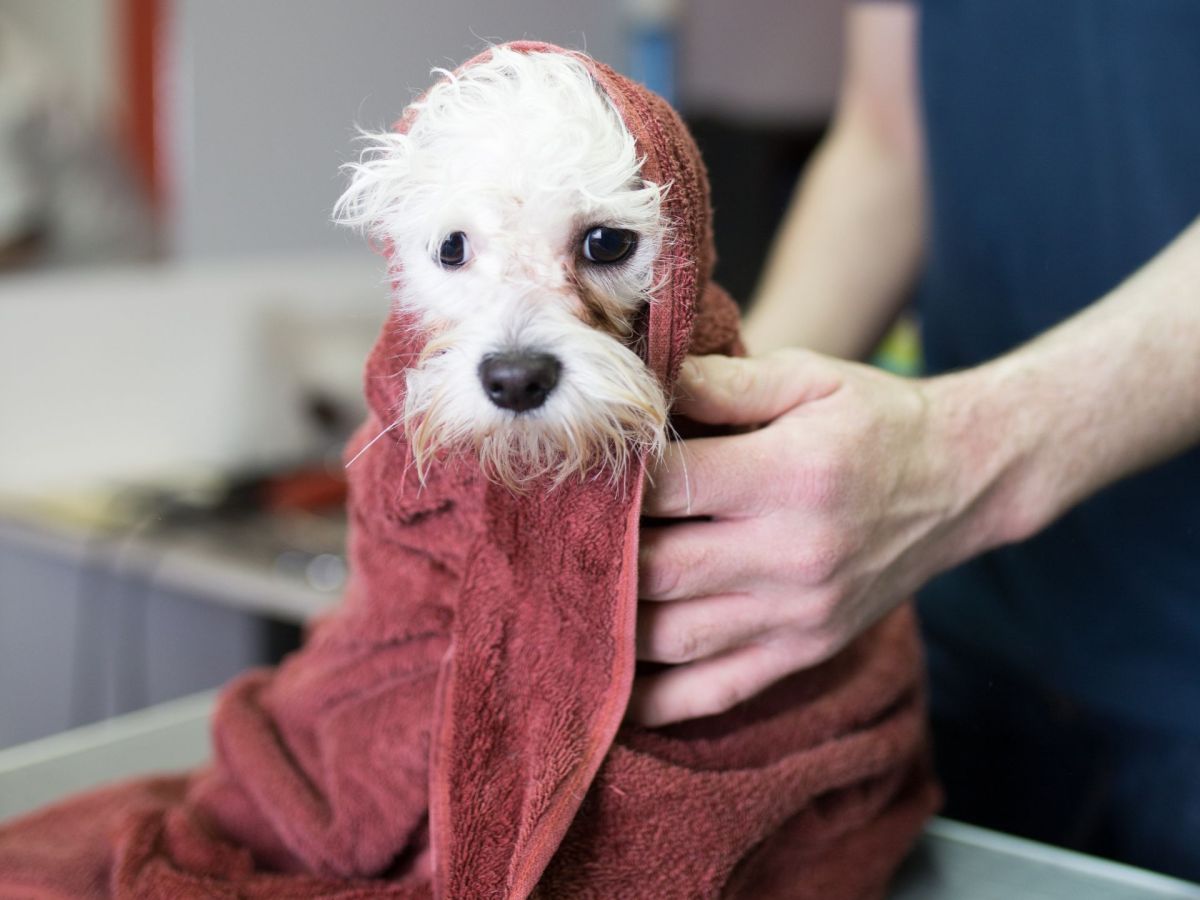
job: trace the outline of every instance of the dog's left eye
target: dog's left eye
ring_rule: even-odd
[[[441,245],[439,251],[438,260],[443,267],[452,268],[458,268],[465,264],[470,258],[470,247],[466,234],[460,231],[456,231],[446,236]]]
[[[592,229],[585,236],[582,249],[584,257],[591,262],[602,264],[610,264],[619,262],[627,257],[637,245],[637,233],[627,230],[600,226]]]

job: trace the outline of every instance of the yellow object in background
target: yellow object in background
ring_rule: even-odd
[[[905,314],[893,327],[884,338],[871,359],[873,365],[899,375],[916,376],[921,373],[923,365],[919,326],[914,316]]]

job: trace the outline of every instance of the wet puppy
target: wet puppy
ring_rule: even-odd
[[[654,288],[654,266],[668,226],[660,212],[666,186],[643,180],[634,140],[582,62],[566,54],[522,53],[499,46],[488,60],[457,75],[449,73],[412,107],[408,130],[365,135],[369,143],[360,161],[349,166],[352,181],[337,205],[336,217],[391,247],[393,263],[404,275],[395,301],[430,337],[418,365],[408,370],[403,422],[420,472],[439,454],[473,450],[489,477],[517,489],[547,475],[555,481],[602,471],[617,479],[636,454],[660,452],[666,439],[668,402],[659,383],[640,358],[634,339]]]

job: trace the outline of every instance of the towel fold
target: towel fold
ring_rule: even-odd
[[[421,333],[395,311],[367,362],[366,385],[370,416],[348,448],[350,467],[351,581],[340,608],[316,626],[303,648],[276,669],[249,672],[224,689],[213,720],[214,763],[192,775],[136,781],[88,794],[0,827],[0,898],[455,898],[803,898],[845,900],[882,897],[888,878],[937,802],[926,753],[919,650],[910,609],[899,609],[825,664],[789,678],[726,714],[651,731],[621,724],[633,679],[638,525],[644,464],[631,467],[617,486],[598,478],[516,493],[486,480],[467,456],[449,458],[418,479],[402,429],[393,429],[367,448],[403,406],[403,371],[421,352]],[[645,360],[669,391],[685,353],[738,353],[736,306],[709,280],[713,258],[707,186],[698,153],[681,121],[662,100],[590,59],[586,62],[636,140],[646,178],[671,185],[662,210],[674,226],[660,257],[660,280],[646,325]],[[567,52],[548,45],[523,41],[512,46],[527,54]]]

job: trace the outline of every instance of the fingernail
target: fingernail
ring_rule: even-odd
[[[682,364],[680,374],[680,380],[692,384],[700,384],[703,380],[703,369],[694,357],[687,357]]]

